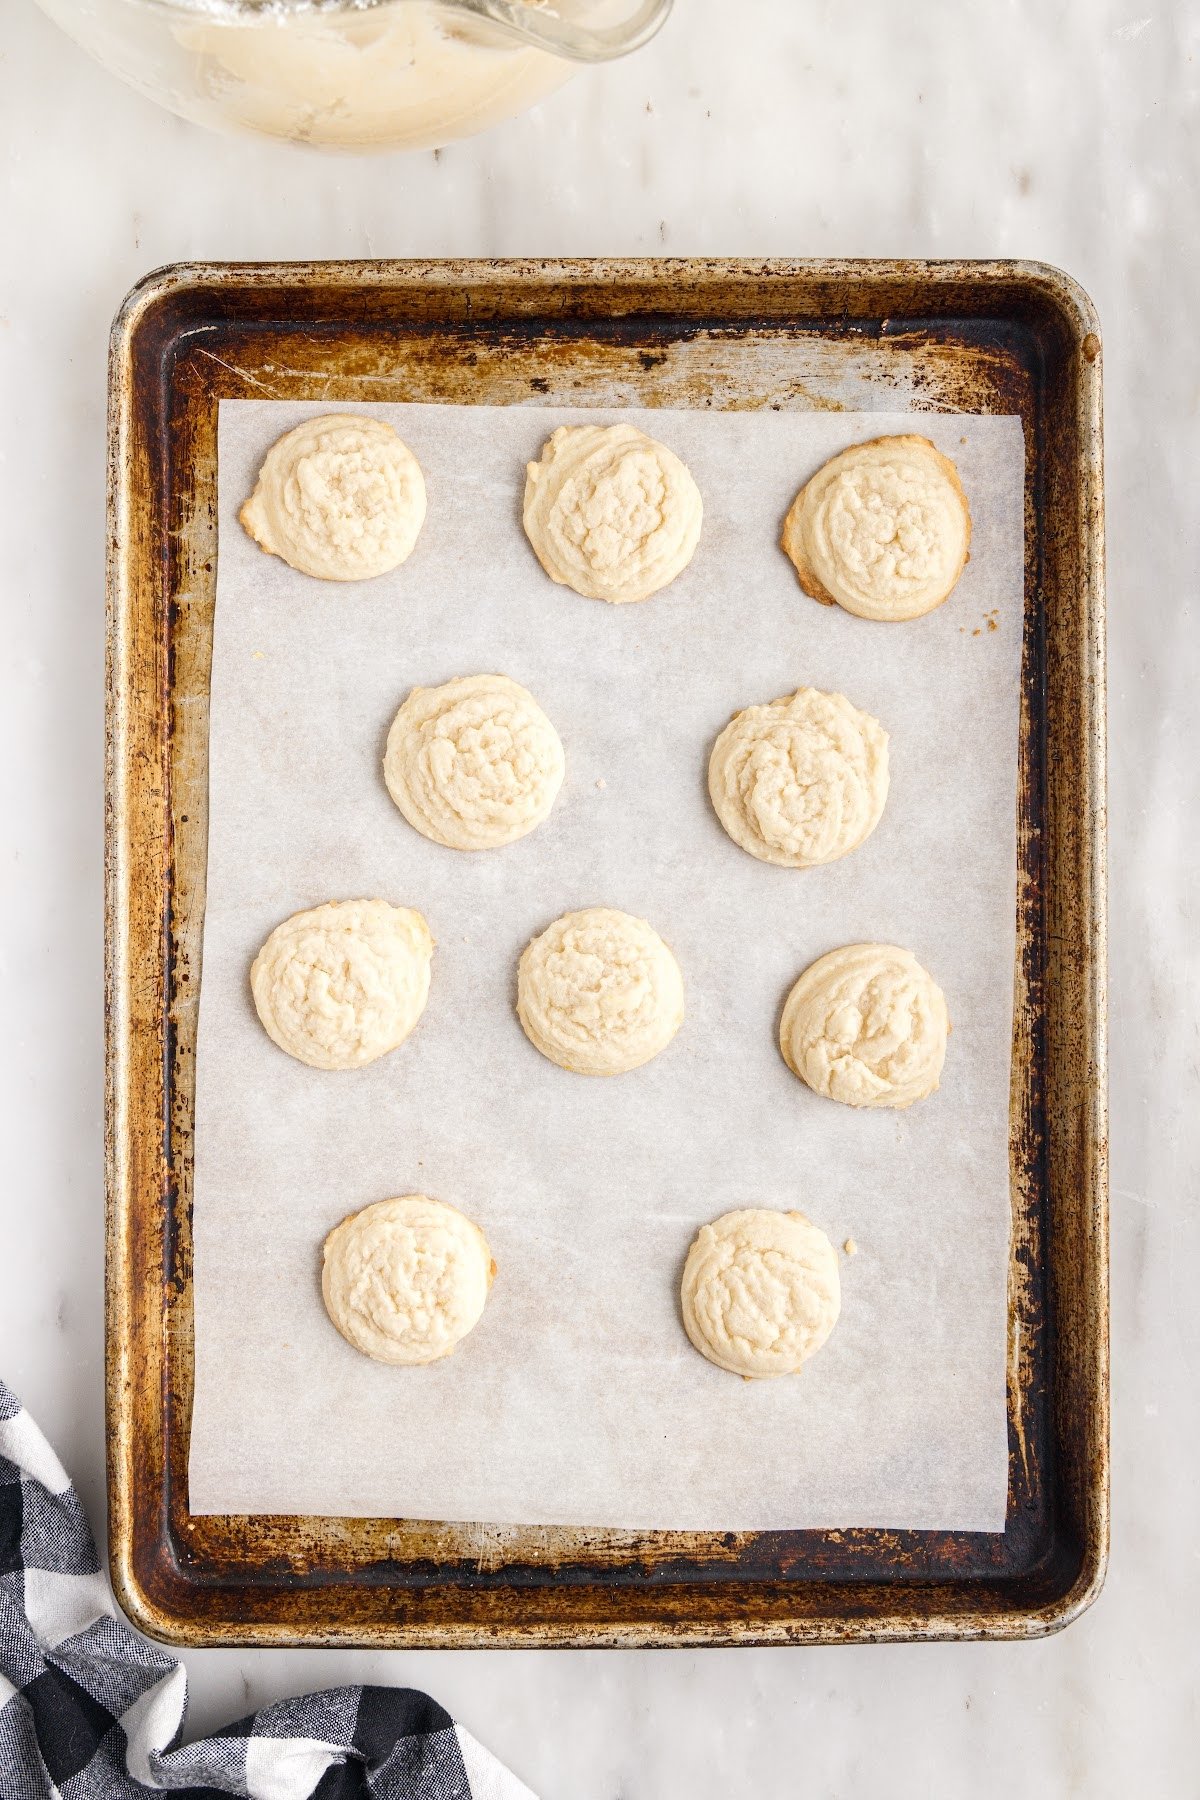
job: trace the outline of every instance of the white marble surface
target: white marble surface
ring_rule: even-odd
[[[0,1369],[53,1436],[102,1528],[101,864],[104,352],[109,318],[126,288],[150,266],[185,257],[628,252],[1036,256],[1064,265],[1093,293],[1104,324],[1109,446],[1113,952],[1114,1550],[1107,1588],[1092,1612],[1058,1638],[1031,1645],[674,1653],[201,1653],[188,1658],[196,1729],[286,1692],[356,1678],[426,1685],[549,1800],[711,1800],[738,1795],[909,1796],[1193,1796],[1200,1553],[1196,1548],[1200,1106],[1196,706],[1200,305],[1200,22],[1186,0],[1005,0],[1005,4],[684,0],[660,41],[630,63],[581,78],[526,119],[435,159],[327,160],[287,148],[209,137],[158,112],[91,66],[24,0],[0,8],[0,595],[6,630],[0,673],[0,1130],[4,1159],[0,1264]]]

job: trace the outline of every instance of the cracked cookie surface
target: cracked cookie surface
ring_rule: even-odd
[[[931,1094],[939,1086],[950,1025],[944,994],[910,950],[889,944],[854,944],[831,951],[806,968],[789,993],[780,1022],[780,1050],[789,1068],[815,1092],[850,1106],[902,1109]]]
[[[449,1355],[481,1317],[496,1269],[484,1233],[458,1209],[420,1193],[374,1203],[343,1220],[326,1238],[323,1251],[322,1294],[331,1321],[355,1350],[388,1364],[423,1365]]]
[[[733,842],[760,860],[782,867],[801,868],[832,862],[858,847],[878,824],[888,793],[888,737],[878,722],[839,694],[803,687],[791,695],[738,712],[717,738],[709,760],[708,789],[717,817]]]
[[[689,563],[699,540],[703,510],[700,493],[688,469],[671,450],[626,423],[604,427],[588,425],[558,427],[544,446],[539,461],[528,463],[523,512],[524,531],[549,577],[585,597],[618,603],[642,601],[674,580]]]
[[[756,1208],[730,1211],[700,1229],[686,1260],[681,1286],[681,1309],[686,1332],[693,1346],[714,1365],[747,1378],[793,1374],[828,1340],[840,1311],[840,1279],[836,1253],[828,1237],[800,1213]]]
[[[827,462],[800,491],[785,520],[781,545],[795,566],[802,587],[811,597],[869,619],[904,622],[939,607],[951,593],[969,557],[971,514],[955,465],[922,435],[906,434],[875,439],[846,449]]]
[[[240,509],[239,521],[260,546],[301,572],[324,580],[349,581],[371,578],[394,570],[412,553],[427,510],[424,480],[416,459],[388,423],[368,415],[324,415],[306,421],[284,434],[267,452],[253,493]]]
[[[256,1009],[267,1035],[288,1054],[316,1069],[339,1070],[360,1067],[399,1046],[417,1024],[427,1001],[434,943],[425,919],[418,911],[370,899],[332,902],[292,915],[272,931],[252,964],[250,982]]]
[[[648,922],[616,909],[590,908],[563,915],[530,942],[519,961],[517,1011],[523,1029],[537,1050],[564,1069],[591,1075],[615,1075],[635,1069],[659,1054],[677,1033],[684,1017],[684,989],[678,962],[667,945]]]
[[[416,688],[406,697],[389,731],[384,761],[385,782],[393,800],[410,824],[428,838],[452,849],[475,850],[504,846],[526,835],[549,815],[564,778],[564,748],[552,723],[526,689],[503,675],[460,677],[434,688]]]

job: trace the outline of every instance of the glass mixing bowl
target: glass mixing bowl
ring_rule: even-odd
[[[183,117],[217,128],[243,128],[307,144],[357,151],[436,147],[513,116],[565,81],[580,65],[618,58],[648,40],[667,16],[673,0],[37,0],[45,12],[104,66],[146,95]]]

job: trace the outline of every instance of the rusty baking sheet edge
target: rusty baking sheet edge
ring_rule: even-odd
[[[691,263],[360,265],[182,268],[149,278],[129,299],[114,328],[110,430],[109,668],[106,904],[109,926],[106,959],[108,1039],[108,1388],[113,1575],[124,1605],[147,1629],[178,1641],[425,1643],[665,1643],[821,1641],[893,1637],[1026,1636],[1057,1629],[1090,1602],[1102,1581],[1107,1543],[1107,1249],[1105,1213],[1103,563],[1100,457],[1099,331],[1089,303],[1070,279],[1039,265]],[[356,1617],[349,1583],[332,1579],[320,1592],[343,1601],[341,1618],[264,1618],[258,1606],[237,1607],[238,1582],[215,1583],[227,1605],[203,1622],[174,1615],[149,1593],[135,1538],[137,1480],[163,1475],[162,1455],[145,1457],[155,1432],[154,1401],[166,1412],[166,1356],[152,1369],[156,1286],[162,1294],[160,1332],[167,1313],[161,1212],[172,1204],[170,1169],[163,1166],[150,1218],[135,1203],[131,1106],[135,1051],[147,1022],[165,1024],[167,941],[159,964],[130,962],[129,936],[155,902],[133,882],[132,797],[136,789],[141,852],[158,849],[160,870],[170,865],[166,756],[131,738],[131,697],[155,692],[161,705],[170,698],[167,633],[139,637],[130,607],[147,582],[159,582],[170,601],[164,518],[141,517],[137,500],[154,489],[133,421],[130,354],[139,326],[156,307],[194,288],[296,292],[305,279],[323,290],[412,294],[419,286],[512,306],[515,290],[529,302],[563,290],[601,296],[632,322],[656,293],[677,322],[688,294],[712,285],[735,299],[733,318],[755,323],[757,285],[803,289],[797,324],[829,319],[831,298],[844,294],[843,330],[877,325],[882,308],[853,310],[853,302],[923,293],[925,320],[965,291],[1005,288],[1058,309],[1078,356],[1075,385],[1078,489],[1064,529],[1076,531],[1081,589],[1075,680],[1084,751],[1071,798],[1078,831],[1073,924],[1081,1005],[1071,1167],[1091,1313],[1071,1368],[1092,1426],[1076,1445],[1084,1459],[1079,1567],[1067,1588],[1018,1614],[991,1614],[950,1591],[953,1584],[894,1581],[895,1602],[882,1614],[843,1586],[826,1595],[821,1582],[802,1584],[811,1606],[785,1618],[752,1617],[754,1593],[724,1588],[725,1606],[713,1611],[721,1586],[701,1595],[657,1585],[662,1616],[619,1617],[601,1606],[591,1619],[535,1620]],[[304,1568],[284,1558],[274,1572],[283,1593],[304,1582]],[[1060,1314],[1081,1303],[1080,1294],[1054,1294]],[[178,1582],[201,1574],[181,1566],[160,1571]],[[165,1516],[160,1551],[172,1561]]]

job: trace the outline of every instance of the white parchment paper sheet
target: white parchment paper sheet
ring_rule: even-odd
[[[258,551],[235,520],[270,442],[321,406],[223,401],[219,429],[219,570],[212,680],[209,867],[198,1050],[194,1281],[196,1379],[190,1469],[192,1510],[376,1515],[643,1528],[897,1527],[1002,1530],[1006,1495],[1007,1134],[1015,906],[1015,808],[1021,630],[1023,443],[1018,419],[927,415],[622,411],[684,456],[705,496],[704,535],[689,571],[648,603],[610,608],[549,583],[519,525],[524,464],[558,423],[608,416],[547,409],[378,406],[420,458],[429,490],[429,517],[409,563],[371,584],[319,584]],[[795,489],[832,453],[867,436],[917,428],[957,461],[974,514],[972,560],[947,605],[899,627],[868,623],[806,599],[776,541]],[[828,868],[788,872],[757,863],[725,838],[706,801],[707,753],[732,711],[806,685],[842,690],[890,731],[893,786],[881,824],[864,847]],[[568,775],[552,818],[514,847],[469,855],[429,844],[402,820],[381,780],[388,723],[411,686],[498,670],[527,685],[560,729]],[[247,970],[266,933],[295,909],[351,896],[379,896],[423,910],[438,941],[427,1013],[406,1046],[360,1072],[317,1073],[281,1054],[255,1020]],[[484,1228],[500,1270],[481,1324],[452,1358],[423,1370],[387,1369],[356,1354],[327,1322],[318,1287],[322,1237],[349,1210],[416,1189],[453,1201]],[[788,1072],[775,1046],[779,1005],[800,970],[836,944],[873,939],[911,946],[945,989],[954,1026],[941,1091],[904,1114],[858,1112],[815,1097]],[[705,1363],[685,1340],[676,1302],[683,1257],[700,1223],[747,1204],[800,1209],[859,1255],[842,1259],[843,1315],[827,1347],[799,1377],[745,1383]],[[560,912],[595,903],[646,916],[677,952],[687,987],[688,1018],[669,1051],[636,1073],[605,1081],[562,1072],[527,1044],[513,1011],[515,961],[527,940]]]

